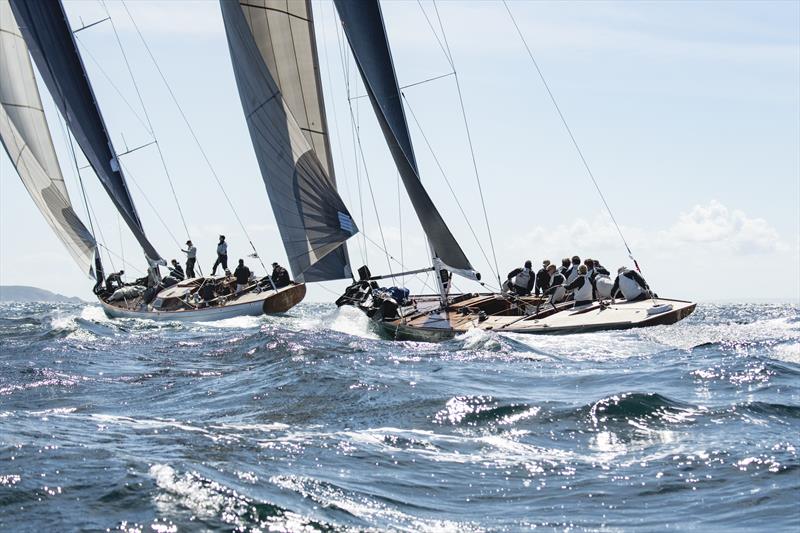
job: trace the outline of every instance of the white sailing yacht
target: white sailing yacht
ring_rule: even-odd
[[[372,276],[367,267],[359,269],[359,279],[337,300],[337,305],[353,305],[365,312],[372,320],[393,337],[433,341],[449,338],[472,329],[534,334],[547,333],[567,333],[611,329],[622,329],[677,322],[692,313],[696,303],[654,297],[643,301],[597,302],[576,308],[572,304],[546,305],[542,299],[518,297],[504,293],[452,294],[450,290],[452,274],[479,282],[481,276],[473,267],[422,184],[407,124],[379,0],[334,0],[348,42],[373,108],[402,181],[427,238],[432,260],[432,268],[387,276]],[[431,269],[435,271],[439,294],[407,297],[403,291],[381,290],[376,281]]]
[[[230,43],[242,98],[266,185],[295,281],[278,288],[269,276],[252,279],[243,290],[235,292],[231,278],[199,277],[185,280],[164,289],[158,267],[165,263],[144,231],[81,58],[61,1],[0,0],[0,139],[37,207],[81,268],[97,281],[95,292],[106,313],[113,317],[130,317],[163,320],[215,320],[237,316],[284,312],[303,300],[306,282],[351,277],[344,242],[358,231],[336,189],[318,73],[313,27],[310,17],[284,10],[272,14],[268,26],[252,33],[244,21],[245,4],[223,4],[227,28],[238,37]],[[74,211],[60,170],[28,54],[32,56],[42,78],[76,142],[146,256],[148,276],[137,285],[113,291],[103,291],[103,267],[96,238]],[[290,58],[263,48],[291,46],[298,51]],[[311,9],[307,2],[296,2],[292,9]]]

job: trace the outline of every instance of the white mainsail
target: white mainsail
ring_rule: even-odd
[[[84,273],[92,277],[96,245],[94,238],[76,214],[72,207],[50,134],[27,48],[19,29],[8,0],[0,0],[0,139],[28,192],[48,223]]]

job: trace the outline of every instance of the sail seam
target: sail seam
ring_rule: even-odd
[[[307,22],[311,22],[311,20],[292,13],[290,12],[275,8],[265,6],[261,6],[239,1],[240,5],[245,7],[278,13],[284,14],[290,17]]]

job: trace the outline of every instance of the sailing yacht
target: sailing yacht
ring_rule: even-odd
[[[144,231],[62,5],[60,1],[0,0],[0,139],[35,204],[82,270],[97,281],[94,290],[105,312],[112,317],[200,321],[287,311],[305,297],[305,282],[351,277],[344,242],[358,231],[336,189],[318,72],[315,41],[310,16],[300,16],[300,24],[289,11],[272,14],[269,25],[254,32],[245,24],[246,3],[223,4],[227,29],[236,33],[230,45],[243,102],[265,184],[296,282],[277,288],[269,276],[253,279],[240,291],[233,290],[233,281],[227,278],[197,277],[164,288],[158,267],[166,264]],[[123,287],[113,292],[103,290],[104,272],[98,243],[90,226],[85,225],[72,206],[58,162],[34,76],[29,53],[76,142],[144,253],[148,274],[135,285]],[[291,57],[263,48],[273,46],[299,50]],[[311,9],[305,2],[297,2],[297,9]]]
[[[394,338],[433,341],[449,338],[472,329],[532,334],[567,333],[671,324],[688,316],[697,305],[691,302],[658,298],[634,302],[597,302],[573,309],[573,303],[553,305],[536,298],[521,298],[504,293],[454,294],[450,293],[451,277],[455,275],[479,282],[482,276],[473,267],[422,184],[409,132],[380,5],[378,0],[333,0],[347,39],[374,111],[404,186],[428,240],[432,263],[430,268],[387,276],[372,276],[368,267],[359,268],[359,278],[337,301],[338,305],[352,305],[365,312],[377,325]],[[426,271],[434,270],[439,294],[409,297],[403,289],[378,287],[378,280]]]

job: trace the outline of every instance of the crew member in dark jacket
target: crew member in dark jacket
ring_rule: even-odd
[[[168,269],[170,273],[169,275],[178,281],[181,281],[185,279],[185,275],[183,270],[179,263],[178,263],[176,259],[171,260],[172,267],[169,267]]]
[[[532,269],[532,262],[528,260],[524,263],[524,268],[517,268],[510,272],[507,277],[509,284],[517,295],[530,295],[530,294],[535,282],[535,275]],[[513,284],[510,282],[513,278]]]
[[[272,263],[273,270],[271,276],[272,281],[276,289],[287,286],[291,283],[290,277],[288,271],[276,262]]]
[[[106,289],[109,292],[113,292],[117,289],[122,287],[124,284],[122,280],[122,275],[124,275],[124,270],[120,270],[120,271],[116,273],[112,273],[105,279]]]
[[[243,259],[239,259],[238,265],[234,272],[234,276],[236,279],[236,294],[240,293],[248,285],[251,274],[251,272],[248,267],[245,266]]]
[[[548,272],[548,268],[550,264],[550,260],[544,260],[542,268],[538,271],[536,275],[535,288],[535,296],[539,296],[540,294],[544,294],[550,285],[550,280],[551,276]]]
[[[564,276],[565,280],[566,280],[568,272],[571,266],[571,260],[568,258],[563,258],[561,267],[558,267],[558,272],[562,275]]]
[[[553,304],[562,302],[565,298],[566,292],[564,285],[566,278],[555,265],[552,264],[548,266],[548,272],[550,276],[549,287],[544,293],[544,295],[549,297],[549,302]]]

